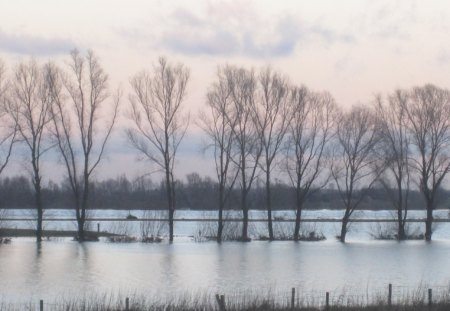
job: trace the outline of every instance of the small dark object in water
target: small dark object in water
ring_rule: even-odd
[[[135,242],[137,241],[136,237],[129,236],[125,235],[120,235],[122,236],[112,236],[108,237],[109,242],[118,243],[128,243]]]
[[[11,239],[9,238],[1,238],[0,236],[0,244],[7,244],[11,243]]]
[[[84,239],[81,240],[78,235],[74,237],[74,241],[85,242],[98,242],[99,240],[98,236],[93,235],[86,233],[85,234]]]
[[[129,220],[137,220],[138,218],[139,217],[130,214],[128,215],[127,215],[126,219]]]
[[[146,243],[158,243],[162,242],[163,239],[160,237],[156,236],[156,237],[151,236],[149,237],[143,237],[141,240],[141,242]]]

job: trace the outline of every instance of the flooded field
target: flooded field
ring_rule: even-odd
[[[432,286],[448,290],[450,279],[450,269],[447,262],[450,257],[450,225],[445,223],[437,225],[433,242],[415,241],[399,242],[391,241],[377,241],[371,238],[371,224],[354,224],[349,235],[349,242],[343,245],[334,238],[340,223],[326,224],[317,224],[315,228],[327,235],[327,240],[320,242],[281,242],[253,241],[249,243],[227,242],[219,245],[214,242],[197,242],[191,237],[198,229],[199,224],[179,222],[176,226],[176,238],[173,244],[165,242],[155,244],[129,243],[125,244],[111,243],[107,241],[78,243],[66,238],[47,241],[38,246],[32,238],[15,238],[10,245],[0,245],[0,298],[4,301],[27,301],[41,299],[51,300],[62,297],[85,296],[109,293],[165,297],[216,292],[232,295],[247,293],[271,293],[284,296],[293,286],[312,299],[316,295],[322,297],[325,291],[363,296],[372,293],[385,292],[388,283],[394,284],[396,290],[411,291],[422,286]],[[338,216],[339,211],[316,211],[307,217]],[[198,217],[215,216],[203,213],[183,211],[177,217]],[[129,212],[102,211],[95,216],[126,216]],[[359,217],[388,217],[387,212],[366,212]],[[71,227],[73,223],[50,223],[46,226]],[[54,211],[52,216],[62,216],[66,211]],[[254,211],[252,217],[258,217],[264,214]],[[419,213],[412,212],[412,217],[422,217]],[[102,223],[102,228],[110,225]],[[139,224],[132,222],[132,227]]]

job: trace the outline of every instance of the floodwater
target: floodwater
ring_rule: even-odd
[[[363,297],[369,293],[385,293],[390,282],[396,291],[413,291],[420,287],[430,287],[448,290],[450,279],[450,269],[447,262],[450,257],[450,224],[439,224],[436,228],[434,242],[417,241],[398,242],[392,241],[377,241],[370,238],[371,231],[370,224],[355,224],[349,234],[348,243],[342,244],[332,237],[338,232],[339,224],[319,224],[314,229],[325,233],[327,240],[319,242],[281,242],[253,241],[249,243],[227,242],[220,244],[213,242],[195,242],[192,237],[198,229],[199,224],[177,223],[178,231],[174,244],[163,242],[158,244],[93,242],[80,244],[69,239],[56,239],[44,242],[39,246],[30,238],[13,239],[12,244],[0,245],[0,301],[28,302],[43,299],[47,301],[56,300],[62,297],[82,297],[107,294],[135,295],[149,297],[164,297],[221,293],[227,295],[239,295],[243,293],[280,295],[286,298],[292,286],[311,299],[320,299],[326,291]],[[359,217],[385,217],[387,212],[366,212]],[[334,216],[340,212],[318,211],[306,216]],[[420,212],[412,212],[411,217],[421,217]],[[195,212],[186,212],[189,216],[198,217]],[[440,211],[441,215],[445,216],[446,211]],[[255,217],[261,212],[252,212]]]

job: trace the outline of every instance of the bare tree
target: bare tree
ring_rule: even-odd
[[[104,156],[106,145],[110,137],[117,118],[119,104],[121,95],[119,90],[113,97],[108,92],[108,77],[101,66],[97,57],[93,51],[88,51],[84,57],[75,49],[71,54],[68,71],[62,71],[53,64],[49,64],[46,69],[48,82],[51,86],[52,105],[51,110],[53,125],[52,131],[66,170],[68,180],[72,194],[78,229],[77,240],[82,242],[89,238],[85,234],[87,224],[86,220],[89,207],[90,183],[91,177]],[[107,112],[110,116],[105,124],[100,124],[102,107],[108,105]]]
[[[8,112],[8,106],[10,98],[12,85],[7,76],[7,72],[6,67],[0,58],[0,175],[2,174],[8,163],[10,159],[12,152],[14,144],[18,141],[16,139],[17,131],[17,127],[14,120]],[[7,211],[0,206],[0,228],[3,225],[2,221],[7,215]]]
[[[189,121],[189,117],[183,114],[182,107],[186,92],[187,83],[189,79],[189,70],[181,64],[175,66],[168,63],[165,58],[160,58],[152,73],[144,72],[138,74],[131,78],[131,85],[134,93],[130,95],[131,111],[130,117],[133,122],[134,127],[126,131],[130,142],[143,156],[157,165],[164,172],[169,218],[169,239],[173,242],[173,221],[175,210],[175,188],[174,173],[175,159],[178,148],[186,132]]]
[[[49,93],[49,88],[42,68],[40,68],[36,61],[32,60],[28,62],[20,63],[15,69],[12,85],[12,94],[9,101],[8,110],[9,115],[13,118],[17,128],[18,133],[26,148],[29,154],[30,168],[35,195],[35,204],[37,215],[37,220],[36,237],[38,243],[42,240],[42,228],[44,208],[42,200],[42,185],[41,160],[44,153],[52,147],[47,138],[46,126],[51,121],[50,114],[51,99]]]
[[[404,103],[405,109],[408,120],[408,129],[411,135],[411,143],[413,147],[410,158],[412,167],[418,172],[420,181],[419,182],[420,189],[424,196],[426,203],[426,212],[427,210],[425,237],[427,241],[431,241],[432,233],[433,211],[436,206],[436,202],[437,192],[443,181],[450,169],[450,157],[449,153],[450,141],[450,93],[447,89],[442,89],[430,84],[420,87],[413,88],[410,94],[410,100]]]
[[[294,241],[299,239],[301,216],[304,204],[310,194],[315,190],[322,188],[328,183],[329,177],[329,172],[326,172],[326,160],[329,159],[329,153],[326,147],[334,134],[334,121],[337,115],[337,108],[334,100],[330,94],[326,93],[316,93],[309,91],[304,87],[293,89],[291,102],[292,108],[292,119],[289,123],[287,146],[286,150],[287,154],[286,160],[288,176],[295,189],[296,201],[296,218],[294,232]]]
[[[337,144],[336,156],[331,169],[332,176],[336,183],[340,195],[345,208],[345,212],[342,221],[340,241],[345,242],[347,230],[347,226],[350,218],[361,202],[364,197],[365,189],[369,189],[374,184],[376,177],[373,171],[373,166],[375,159],[373,150],[377,142],[377,132],[375,118],[371,110],[364,106],[357,106],[352,108],[349,112],[343,114],[338,122],[337,129]]]
[[[266,67],[261,72],[259,76],[260,93],[259,94],[257,104],[253,106],[255,110],[256,127],[262,148],[262,154],[263,158],[260,162],[260,165],[265,174],[266,200],[266,205],[268,224],[269,239],[274,240],[272,220],[271,174],[274,166],[275,160],[279,152],[291,119],[292,115],[289,109],[289,88],[287,79],[277,72],[273,72],[270,67]]]
[[[231,112],[233,106],[230,89],[226,78],[222,69],[218,68],[217,80],[211,87],[207,95],[207,104],[210,114],[202,112],[199,119],[201,127],[208,137],[210,141],[209,147],[213,150],[217,180],[218,180],[218,203],[219,207],[218,216],[217,239],[218,243],[222,241],[223,224],[223,211],[237,177],[237,171],[232,172],[233,144],[234,135],[233,131],[236,123],[236,119],[229,119],[228,116]]]
[[[380,176],[379,180],[388,193],[389,198],[397,212],[397,239],[402,240],[406,239],[405,227],[408,210],[408,202],[410,187],[409,153],[410,145],[410,139],[407,130],[407,124],[406,104],[408,100],[408,95],[406,91],[398,90],[388,96],[386,101],[380,96],[376,96],[376,112],[378,125],[380,132],[380,143],[378,148],[377,148],[381,162],[378,166]],[[391,184],[392,179],[395,184],[393,188]]]
[[[14,144],[18,141],[16,140],[17,130],[17,124],[13,121],[15,121],[8,112],[8,107],[10,100],[12,85],[7,76],[7,72],[6,67],[0,58],[0,126],[0,176],[8,164],[10,159],[12,152]]]
[[[232,103],[232,108],[227,117],[230,122],[236,122],[233,128],[234,142],[233,147],[235,150],[236,157],[233,161],[237,166],[239,173],[239,184],[241,191],[241,200],[240,204],[243,212],[242,241],[249,241],[248,232],[248,212],[249,208],[248,195],[253,183],[255,179],[260,157],[262,153],[262,147],[255,122],[255,105],[257,82],[255,76],[254,71],[230,66],[225,66],[224,72],[230,91]]]

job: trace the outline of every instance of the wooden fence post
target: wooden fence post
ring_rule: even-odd
[[[295,288],[292,288],[291,299],[291,308],[294,309],[295,303]]]
[[[97,232],[100,233],[100,223],[97,223]]]
[[[130,298],[126,297],[125,302],[125,310],[128,311],[129,311],[129,299]]]
[[[428,289],[428,306],[431,307],[432,305],[432,289],[430,289],[432,288]]]
[[[328,310],[329,310],[330,305],[329,304],[329,292],[326,292],[326,296],[325,309]]]
[[[216,299],[216,300],[219,306],[219,310],[221,311],[225,311],[226,310],[225,301],[225,297],[226,296],[217,294],[215,295]]]
[[[388,306],[390,307],[392,304],[392,285],[393,284],[389,283],[388,288]]]
[[[39,305],[39,310],[42,311],[44,310],[44,306],[43,301],[41,298]]]

